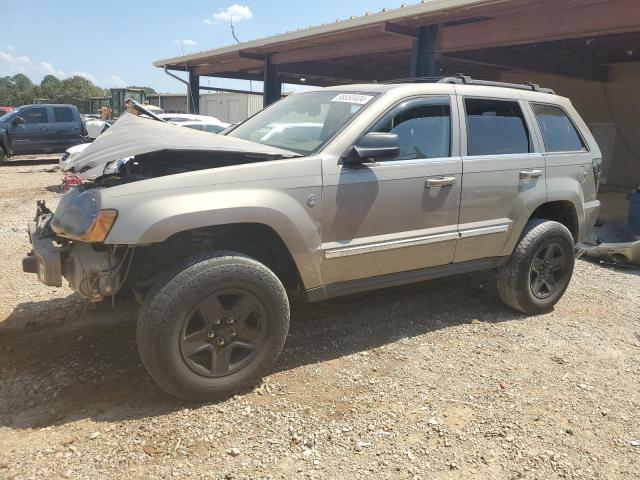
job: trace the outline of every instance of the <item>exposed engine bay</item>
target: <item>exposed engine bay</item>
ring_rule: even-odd
[[[259,162],[273,159],[273,157],[255,153],[233,152],[163,150],[137,155],[125,160],[118,160],[107,165],[101,175],[96,177],[87,187],[108,187],[153,178],[195,171],[235,165]]]

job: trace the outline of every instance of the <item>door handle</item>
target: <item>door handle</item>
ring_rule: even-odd
[[[43,131],[47,131],[50,129],[48,128],[44,127],[39,130]]]
[[[456,183],[456,177],[433,177],[426,180],[426,188],[436,187],[451,186]]]
[[[542,175],[542,171],[541,170],[533,169],[528,169],[526,170],[521,170],[519,173],[520,179],[538,178]]]

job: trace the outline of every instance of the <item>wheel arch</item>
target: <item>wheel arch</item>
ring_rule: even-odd
[[[546,202],[538,206],[530,215],[529,220],[540,219],[555,221],[565,226],[570,232],[576,244],[580,234],[580,224],[577,210],[573,202],[566,200],[555,200]]]
[[[144,246],[137,246],[133,264],[129,278],[129,286],[144,297],[150,286],[163,282],[163,278],[177,266],[192,258],[196,258],[202,254],[218,252],[234,252],[251,258],[261,263],[276,275],[290,294],[302,294],[308,287],[309,275],[304,279],[298,263],[282,237],[276,230],[267,224],[256,222],[245,222],[190,228],[176,232],[163,241]]]
[[[267,224],[255,222],[247,222],[208,226],[208,227],[188,229],[174,234],[165,241],[171,243],[182,237],[186,237],[190,240],[188,255],[213,250],[234,251],[248,256],[260,262],[273,271],[288,290],[296,290],[304,286],[298,267],[289,249],[279,233],[273,228]]]

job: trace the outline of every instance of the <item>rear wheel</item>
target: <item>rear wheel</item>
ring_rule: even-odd
[[[185,400],[210,400],[234,394],[256,383],[272,367],[284,344],[289,326],[289,306],[285,290],[278,278],[266,267],[253,259],[234,253],[199,255],[180,267],[161,285],[156,286],[144,302],[138,322],[138,346],[143,363],[154,380],[169,393]]]
[[[558,222],[537,219],[529,222],[526,226],[520,241],[505,267],[500,270],[498,278],[498,290],[503,301],[514,309],[530,314],[542,313],[551,309],[561,298],[569,284],[573,271],[575,260],[573,238],[568,229]]]
[[[1,144],[0,146],[0,163],[2,163],[6,161],[7,159],[6,154]]]

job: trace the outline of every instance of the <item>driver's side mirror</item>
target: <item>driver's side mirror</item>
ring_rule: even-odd
[[[393,158],[398,156],[400,152],[400,143],[398,135],[394,133],[378,132],[372,132],[366,134],[352,150],[348,156],[344,160],[346,164],[355,165],[365,163],[372,160],[374,161]]]
[[[14,118],[12,122],[14,126],[15,126],[26,123],[23,117],[18,116]]]

